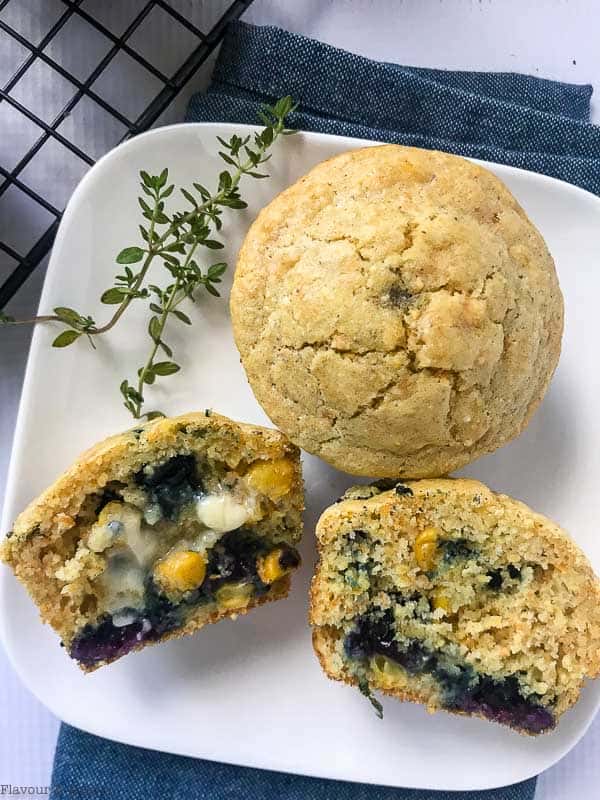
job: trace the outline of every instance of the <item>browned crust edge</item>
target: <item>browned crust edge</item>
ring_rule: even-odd
[[[358,687],[358,679],[345,669],[342,674],[336,674],[328,668],[327,663],[329,652],[333,650],[333,645],[339,637],[338,631],[328,626],[313,629],[312,641],[314,650],[323,671],[329,679],[354,687]],[[491,722],[482,714],[470,713],[458,710],[446,708],[432,698],[417,692],[409,692],[397,689],[374,686],[374,690],[402,702],[409,702],[425,706],[428,713],[433,714],[440,711],[459,717],[479,718],[488,723]],[[524,737],[535,738],[546,733],[550,733],[555,729],[562,714],[555,716],[555,727],[537,735],[524,729],[514,728],[507,726],[501,726]]]

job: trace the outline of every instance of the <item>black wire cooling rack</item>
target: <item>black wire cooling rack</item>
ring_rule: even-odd
[[[46,213],[42,233],[28,242],[0,241],[0,255],[9,268],[0,272],[0,310],[36,268],[52,246],[64,206],[38,187],[32,187],[26,178],[33,162],[44,158],[45,145],[52,142],[54,147],[48,156],[57,154],[55,148],[64,148],[82,162],[81,167],[86,170],[102,154],[77,143],[77,138],[60,129],[79,102],[85,99],[109,114],[119,126],[120,135],[117,141],[122,141],[146,130],[156,122],[221,41],[227,23],[240,17],[254,0],[235,0],[229,3],[209,0],[220,14],[205,33],[185,13],[185,4],[170,0],[121,0],[135,14],[121,33],[115,33],[101,20],[112,0],[100,4],[82,0],[52,0],[57,7],[53,24],[36,42],[9,23],[16,4],[22,3],[31,17],[36,15],[36,0],[0,0],[0,31],[5,41],[19,48],[24,58],[0,90],[0,107],[9,103],[11,115],[24,115],[33,126],[33,143],[10,169],[0,164],[0,205],[7,190],[26,197]],[[125,54],[152,76],[152,97],[133,119],[107,99],[107,93],[97,88],[102,77],[120,54]],[[169,74],[154,63],[151,55],[142,55],[135,43],[136,36],[152,14],[159,14],[167,21],[184,29],[190,52],[183,62]],[[53,70],[72,85],[74,93],[58,113],[48,120],[40,111],[19,99],[19,84],[28,75],[32,75],[40,62]],[[108,41],[95,67],[84,77],[69,69],[69,59],[60,63],[53,55],[53,43],[66,26],[71,26],[70,36],[75,36],[82,26],[89,26]],[[190,0],[186,9],[191,11],[196,0]],[[7,135],[0,125],[0,138]],[[41,4],[50,0],[37,0],[38,10]]]

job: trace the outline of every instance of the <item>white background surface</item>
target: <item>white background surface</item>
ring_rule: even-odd
[[[251,22],[277,24],[378,59],[416,65],[468,69],[511,70],[575,82],[589,82],[600,88],[600,58],[598,51],[600,4],[595,0],[333,0],[257,0],[245,19]],[[58,723],[22,688],[0,652],[0,784],[48,785]],[[595,800],[599,797],[600,765],[597,753],[600,742],[600,718],[582,741],[563,761],[539,778],[536,800]],[[2,330],[0,346],[0,495],[3,487],[29,336],[26,329]],[[40,273],[29,281],[9,308],[16,316],[34,312],[41,284]],[[55,0],[11,0],[7,9],[32,16],[45,13]],[[3,207],[0,219],[0,236],[6,224],[27,225],[24,213],[13,216]],[[213,14],[221,0],[195,0],[194,14]],[[137,93],[131,81],[122,86],[121,96],[125,102]],[[6,164],[4,148],[18,147],[19,142],[3,135],[1,160]],[[170,51],[175,42],[154,37],[152,46]],[[188,14],[194,0],[173,0],[173,5]],[[67,196],[75,175],[64,174],[63,192]],[[165,118],[171,120],[182,114],[182,100]],[[600,106],[593,106],[593,120],[600,121]],[[122,5],[137,5],[137,0],[122,0]],[[115,6],[114,0],[103,0],[104,7]],[[206,79],[199,75],[195,85],[202,85]],[[4,53],[0,40],[0,68]],[[87,0],[87,5],[98,5],[97,0]]]

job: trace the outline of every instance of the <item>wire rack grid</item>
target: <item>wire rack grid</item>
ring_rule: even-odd
[[[221,42],[227,23],[240,17],[254,0],[202,3],[203,13],[198,20],[199,4],[194,0],[128,0],[120,4],[115,0],[0,0],[0,215],[6,215],[0,233],[0,310],[24,283],[51,248],[67,198],[52,190],[52,170],[70,174],[73,186],[94,162],[113,145],[148,129],[157,122]],[[125,80],[135,91],[138,107],[126,109],[116,88],[120,68],[129,73]],[[111,134],[100,141],[92,135],[99,115]],[[85,40],[83,61],[72,59],[78,43]],[[168,29],[174,46],[166,48],[160,40]],[[50,98],[46,90],[50,78],[54,85]],[[30,217],[35,223],[22,225]]]

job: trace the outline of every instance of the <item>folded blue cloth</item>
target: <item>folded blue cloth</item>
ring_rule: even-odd
[[[398,789],[311,778],[171,755],[108,741],[63,724],[59,735],[49,800],[191,800],[465,800],[532,800],[535,789],[535,779],[498,790],[461,793]]]
[[[206,95],[196,95],[189,104],[187,120],[255,123],[258,106],[290,93],[301,104],[289,122],[296,128],[438,149],[511,165],[551,175],[600,194],[600,127],[588,124],[591,87],[560,83],[512,73],[485,73],[419,69],[378,62],[272,27],[255,27],[238,22],[230,27],[215,68],[212,85]]]
[[[238,22],[229,28],[208,94],[194,96],[188,110],[188,120],[256,123],[259,105],[289,93],[302,104],[289,123],[298,128],[434,148],[505,163],[553,175],[600,194],[600,129],[588,124],[591,89],[512,73],[455,72],[378,63],[275,28],[257,28]],[[113,743],[63,724],[58,742],[50,795],[51,800],[70,800],[75,797],[143,799],[168,797],[174,800],[242,800],[437,800],[533,800],[535,779],[497,790],[459,793],[384,788],[302,777],[174,756]]]

